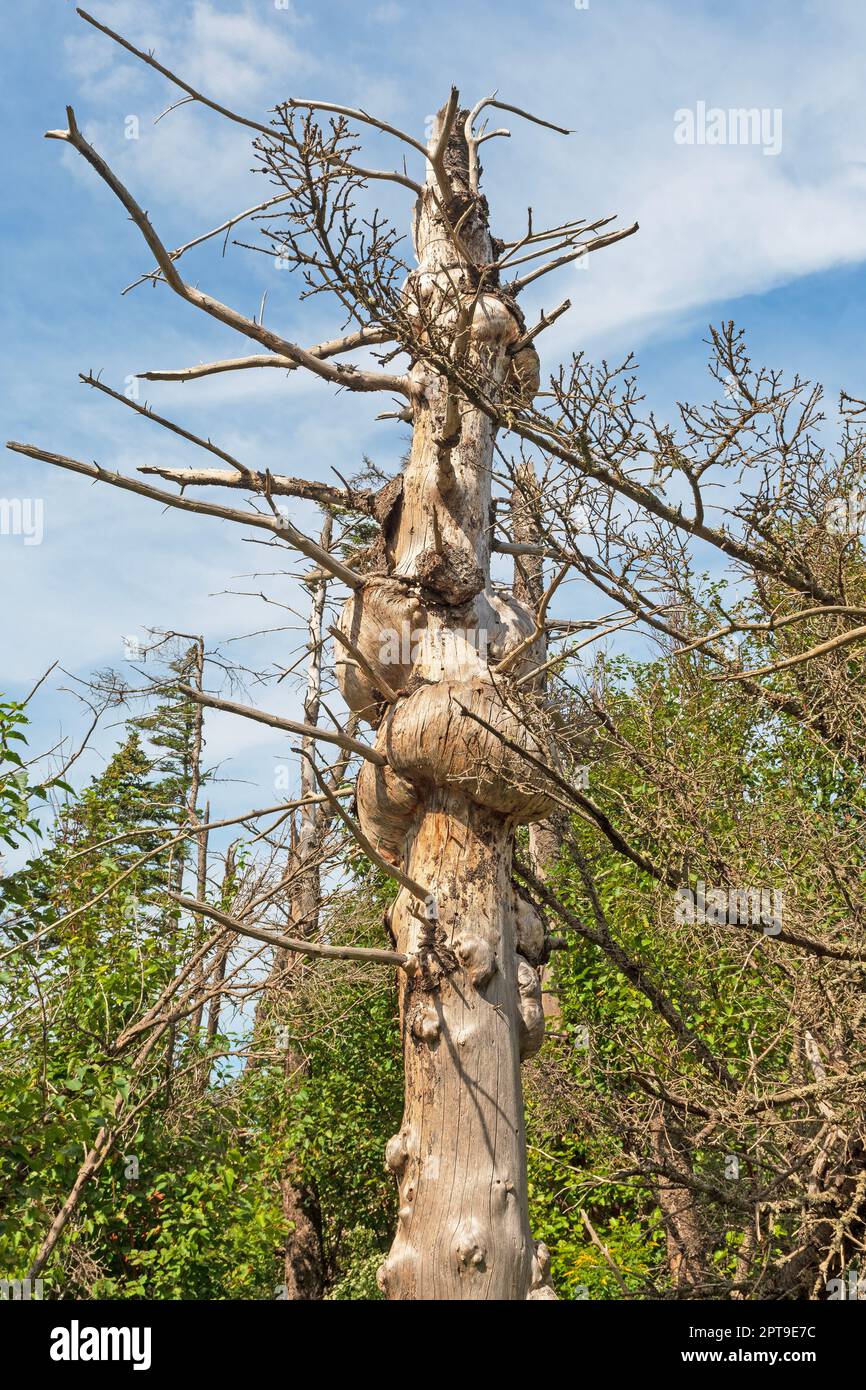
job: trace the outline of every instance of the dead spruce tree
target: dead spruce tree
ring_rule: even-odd
[[[47,132],[76,150],[112,190],[144,238],[157,266],[145,276],[258,345],[262,354],[142,376],[171,381],[257,368],[304,369],[337,388],[401,397],[399,418],[412,424],[412,443],[403,472],[376,495],[254,471],[220,449],[88,377],[88,383],[217,456],[224,468],[194,471],[151,470],[176,483],[246,488],[258,505],[245,511],[166,492],[142,481],[23,444],[16,451],[182,508],[262,528],[349,589],[336,636],[340,685],[347,707],[373,731],[372,745],[339,730],[298,725],[190,688],[189,697],[340,748],[360,759],[353,830],[366,852],[400,882],[388,923],[395,949],[378,958],[396,961],[405,1058],[405,1115],[385,1154],[400,1189],[395,1242],[379,1273],[389,1299],[552,1299],[546,1248],[533,1240],[529,1226],[520,1060],[539,1047],[544,1030],[538,971],[549,951],[543,919],[511,882],[515,827],[543,820],[555,808],[554,788],[545,770],[546,734],[532,674],[545,663],[545,596],[536,611],[490,583],[494,520],[491,492],[497,428],[532,403],[540,379],[534,339],[568,304],[528,328],[518,302],[519,291],[546,272],[631,234],[634,228],[601,232],[605,222],[574,222],[525,234],[509,244],[494,237],[480,183],[480,144],[507,131],[486,129],[482,113],[495,107],[547,125],[491,96],[466,111],[453,89],[425,143],[366,113],[325,102],[292,99],[278,108],[270,126],[227,112],[105,26],[81,16],[203,105],[254,130],[258,159],[277,191],[241,217],[259,216],[269,251],[293,266],[306,294],[335,296],[350,331],[304,349],[185,281],[177,264],[188,247],[169,252],[147,215],[83,134],[69,108],[67,129]],[[378,540],[356,568],[298,531],[273,501],[282,494],[367,513],[379,523]],[[356,203],[380,179],[396,182],[414,195],[411,223],[416,265],[399,259],[400,235],[378,212],[361,216]],[[358,123],[395,137],[418,165],[418,174],[366,170],[355,163]],[[377,368],[334,360],[370,345],[390,345]],[[394,357],[407,366],[396,374],[383,369]]]

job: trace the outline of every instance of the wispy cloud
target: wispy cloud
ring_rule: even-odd
[[[547,362],[581,346],[601,355],[639,346],[659,374],[670,365],[663,345],[686,326],[729,312],[744,295],[759,297],[866,258],[866,108],[861,97],[866,14],[858,0],[681,5],[673,0],[594,0],[583,10],[564,0],[519,5],[516,0],[442,0],[434,24],[419,24],[417,5],[301,0],[281,9],[270,0],[92,1],[98,16],[216,98],[259,119],[287,95],[329,97],[376,110],[419,135],[455,80],[467,102],[491,91],[578,131],[565,139],[504,114],[513,137],[484,146],[485,183],[498,233],[519,236],[530,203],[537,223],[613,212],[641,223],[640,235],[526,292],[527,313],[570,296],[574,308],[541,339]],[[178,366],[248,350],[229,330],[201,319],[162,288],[119,298],[118,289],[151,265],[149,253],[115,201],[83,161],[41,141],[41,125],[57,125],[66,100],[172,247],[264,196],[263,180],[251,174],[250,134],[191,104],[152,124],[181,93],[50,0],[26,6],[28,44],[9,82],[7,154],[21,193],[4,249],[11,267],[5,297],[19,324],[2,345],[8,433],[133,472],[141,462],[188,462],[191,451],[77,386],[77,368],[102,368],[113,385],[148,367]],[[272,555],[221,524],[183,516],[36,465],[7,457],[0,494],[44,497],[47,538],[27,552],[0,543],[0,584],[21,587],[28,599],[3,608],[4,676],[21,688],[56,657],[81,674],[118,659],[121,636],[149,625],[201,631],[213,642],[266,624],[254,601],[225,594],[236,575],[277,568]],[[404,429],[373,420],[381,402],[335,394],[321,383],[273,372],[141,390],[159,408],[217,439],[250,463],[322,478],[355,470],[364,451],[396,468],[405,443]],[[340,329],[322,301],[299,305],[294,284],[262,257],[212,246],[183,262],[189,276],[251,314],[268,288],[267,322],[310,343]],[[702,101],[713,107],[782,110],[782,147],[776,158],[751,145],[684,145],[674,142],[674,112]],[[246,775],[267,777],[268,741],[251,731],[234,747]],[[397,142],[369,133],[364,154],[370,165],[400,162]],[[295,643],[291,633],[250,646],[250,659],[275,661]],[[386,206],[408,227],[411,196],[386,188]],[[275,582],[282,599],[295,604],[299,586],[290,577]],[[231,752],[231,735],[215,726],[213,752]],[[820,314],[820,288],[800,316]],[[279,693],[288,708],[298,703],[290,685]],[[129,139],[129,116],[138,117],[138,139]]]

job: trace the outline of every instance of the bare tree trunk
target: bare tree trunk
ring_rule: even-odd
[[[289,1171],[280,1180],[283,1215],[286,1232],[286,1244],[284,1250],[284,1281],[286,1299],[293,1301],[321,1301],[324,1288],[324,1270],[318,1204],[300,1184],[295,1173]]]
[[[320,1300],[324,1287],[324,1262],[320,1235],[321,1217],[315,1197],[302,1184],[291,1166],[280,1181],[286,1241],[282,1250],[283,1280],[287,1300]],[[291,883],[289,914],[302,936],[314,935],[320,907],[320,862],[325,822],[320,803],[307,804],[300,807],[298,831],[286,871]],[[303,720],[310,725],[317,724],[322,693],[322,661],[323,625],[328,585],[325,577],[313,584],[308,622],[308,650]],[[278,950],[275,955],[254,1027],[254,1040],[263,1027],[280,1021],[280,993],[294,957],[286,950]],[[315,796],[318,789],[309,759],[316,756],[315,740],[305,736],[301,743],[308,756],[300,759],[300,797]],[[282,1064],[287,1079],[296,1076],[304,1063],[287,1040]],[[321,545],[327,552],[331,544],[332,516],[326,512],[321,533]]]
[[[338,669],[347,702],[378,728],[377,746],[389,759],[388,769],[365,763],[357,787],[359,820],[372,842],[429,894],[429,920],[412,892],[401,890],[390,915],[398,949],[418,959],[417,970],[397,972],[404,1037],[405,1105],[403,1125],[387,1146],[386,1159],[399,1184],[399,1228],[378,1280],[389,1299],[551,1299],[548,1250],[532,1240],[529,1224],[520,1056],[538,1047],[543,1026],[537,972],[516,954],[517,903],[510,879],[514,825],[539,819],[550,805],[523,761],[472,716],[478,716],[521,746],[536,745],[492,678],[490,667],[534,633],[533,617],[525,606],[490,589],[491,482],[494,434],[490,421],[427,365],[413,366],[413,440],[399,495],[384,522],[389,577],[371,577],[345,606],[340,626],[363,655],[367,668],[338,655]],[[496,389],[527,369],[537,385],[537,355],[511,355],[524,329],[515,302],[494,286],[483,290],[476,267],[494,259],[485,201],[473,190],[464,124],[468,112],[439,113],[430,146],[433,163],[444,123],[451,129],[443,157],[451,193],[446,226],[433,167],[419,202],[414,231],[419,267],[406,284],[406,306],[427,341],[459,354]],[[367,670],[378,670],[399,698],[385,705]],[[408,624],[417,640],[411,653],[394,640]],[[544,644],[534,643],[524,653],[530,665],[537,663]]]
[[[512,534],[516,544],[538,545],[542,539],[538,518],[542,504],[540,488],[532,461],[526,460],[517,465],[514,476],[511,508]],[[563,837],[564,815],[562,811],[529,827],[529,845],[531,865],[538,878],[545,883],[557,860]],[[513,590],[516,599],[525,604],[535,613],[540,612],[544,591],[543,559],[540,553],[515,554]],[[545,1018],[555,1026],[561,1022],[561,1008],[550,963],[546,962],[539,967],[542,1007]],[[541,677],[542,689],[546,684],[546,677]],[[555,762],[555,751],[550,758]]]
[[[320,896],[319,864],[324,820],[322,806],[312,800],[300,808],[298,838],[294,861],[301,873],[293,897],[293,919],[308,925],[316,920]],[[316,583],[313,591],[308,624],[309,655],[307,665],[307,683],[304,701],[304,721],[313,727],[318,723],[322,690],[322,649],[324,630],[324,615],[328,589],[327,579],[323,578]],[[300,797],[316,797],[317,785],[308,757],[316,757],[315,739],[304,737],[301,745],[308,755],[300,760]],[[326,511],[319,541],[324,551],[330,551],[333,524],[331,514]]]
[[[196,894],[198,900],[204,902],[207,898],[208,851],[209,839],[208,829],[200,830],[197,839]],[[198,1039],[202,1024],[204,1005],[202,1001],[193,1014],[190,1025],[190,1035],[193,1040]],[[200,916],[197,920],[197,929],[195,941],[196,949],[200,946],[204,934]],[[204,966],[202,965],[197,973],[196,982],[202,989],[204,978]],[[208,800],[204,809],[204,825],[208,824],[210,817],[210,804]],[[204,1068],[202,1088],[207,1084],[208,1069]]]
[[[672,1282],[680,1290],[699,1289],[708,1279],[707,1261],[708,1255],[707,1241],[701,1227],[693,1194],[685,1184],[678,1184],[666,1176],[660,1174],[656,1180],[656,1193],[666,1237],[667,1258]],[[650,1147],[655,1162],[661,1167],[679,1166],[683,1161],[683,1155],[679,1154],[662,1116],[657,1116],[650,1125]]]
[[[290,1170],[281,1180],[283,1211],[287,1231],[284,1261],[284,1277],[288,1299],[293,1300],[321,1300],[324,1287],[324,1261],[321,1239],[321,1213],[315,1197]],[[318,918],[321,892],[320,865],[324,821],[320,804],[311,802],[300,807],[298,836],[292,863],[299,876],[292,892],[292,920],[302,925],[302,934],[311,933]],[[311,602],[308,626],[309,655],[307,665],[307,683],[304,702],[304,722],[317,725],[322,691],[322,659],[323,625],[328,586],[326,578],[316,582]],[[300,759],[300,796],[311,797],[318,791],[309,758]],[[320,540],[323,550],[330,550],[333,517],[325,512]],[[315,741],[305,736],[301,744],[311,758],[316,756]],[[289,1053],[286,1059],[287,1072],[296,1070],[298,1060]]]

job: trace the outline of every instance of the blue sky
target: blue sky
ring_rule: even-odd
[[[513,138],[485,145],[485,187],[499,234],[518,236],[529,203],[538,223],[610,214],[641,223],[640,235],[526,293],[527,310],[571,297],[574,307],[543,338],[545,367],[579,347],[613,360],[634,349],[649,402],[661,413],[709,393],[703,341],[708,323],[731,317],[747,330],[755,359],[825,382],[832,409],[840,386],[863,394],[866,293],[866,106],[861,95],[866,9],[858,0],[764,0],[763,4],[649,3],[645,0],[440,3],[241,0],[90,0],[93,13],[214,97],[258,118],[287,95],[343,101],[370,109],[418,135],[455,81],[467,105],[491,91],[577,131],[567,139],[508,118]],[[243,131],[189,105],[152,124],[176,94],[168,84],[83,23],[66,0],[26,0],[7,30],[3,105],[3,435],[131,472],[142,463],[203,461],[191,449],[78,384],[77,372],[96,369],[118,390],[136,370],[182,366],[247,349],[226,330],[195,315],[163,287],[119,291],[152,263],[137,233],[89,167],[42,131],[65,125],[65,104],[151,216],[165,243],[176,246],[264,196]],[[200,632],[251,666],[286,664],[297,637],[289,631],[234,642],[258,628],[296,620],[239,593],[263,589],[292,606],[300,600],[296,583],[253,576],[272,567],[272,557],[228,525],[179,514],[4,453],[0,497],[43,499],[46,531],[41,546],[0,534],[0,688],[20,696],[54,659],[76,676],[123,664],[122,637],[152,627]],[[336,397],[328,386],[273,372],[146,388],[147,401],[256,466],[321,478],[355,469],[364,453],[393,468],[406,445],[402,426],[375,421],[379,399]],[[224,260],[213,246],[184,260],[186,275],[250,314],[268,289],[267,322],[300,342],[314,342],[341,327],[321,301],[298,305],[295,285],[263,257],[235,249]],[[225,791],[224,808],[267,803],[280,750],[267,730],[216,719],[209,726],[208,755],[239,781]],[[680,145],[673,139],[677,110],[716,107],[781,111],[782,148],[774,156],[757,145]],[[80,727],[81,715],[56,671],[34,708],[36,748]],[[272,709],[296,709],[297,693],[286,683],[257,697]],[[381,203],[407,223],[410,195],[387,185]],[[394,160],[394,142],[377,136],[366,141],[370,165]],[[81,763],[82,776],[95,771],[114,737],[108,732]],[[574,587],[568,597],[574,616],[589,599]],[[313,511],[299,505],[295,519],[314,529]],[[137,118],[139,139],[126,139],[130,115]]]

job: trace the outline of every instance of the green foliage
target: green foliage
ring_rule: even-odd
[[[194,1134],[173,1135],[160,1126],[138,1137],[135,1154],[117,1155],[102,1194],[103,1206],[88,1203],[88,1214],[79,1228],[86,1237],[94,1221],[105,1221],[98,1241],[104,1271],[92,1285],[93,1296],[106,1298],[193,1299],[268,1299],[277,1296],[277,1269],[275,1255],[284,1232],[277,1178],[269,1137],[261,1133],[239,1137],[241,1117],[220,1100],[199,1110]],[[131,1158],[137,1158],[139,1177],[126,1177]],[[104,1251],[113,1249],[111,1258],[105,1262]]]
[[[4,875],[2,861],[2,846],[16,851],[24,844],[33,845],[42,834],[37,811],[47,803],[51,786],[69,791],[67,784],[58,778],[45,784],[32,781],[26,760],[27,738],[24,732],[28,722],[24,705],[18,702],[0,701],[0,911],[6,905],[21,904],[27,896],[20,871]]]
[[[380,1298],[374,1275],[391,1241],[395,1216],[394,1180],[384,1167],[384,1143],[400,1126],[403,1100],[401,1047],[393,986],[390,978],[368,973],[352,978],[341,964],[315,967],[294,995],[290,1015],[290,1052],[301,1051],[306,1060],[303,1074],[285,1094],[286,1120],[283,1157],[293,1159],[299,1180],[313,1193],[321,1216],[321,1231],[327,1278],[332,1298]],[[392,890],[373,881],[352,894],[351,913],[334,932],[359,944],[376,942],[384,896]],[[278,1070],[269,1068],[250,1081],[254,1094],[272,1094],[274,1088],[286,1088]]]
[[[289,1169],[313,1192],[320,1207],[330,1297],[379,1297],[374,1274],[390,1239],[394,1194],[382,1162],[383,1138],[400,1124],[401,1072],[393,990],[379,978],[346,979],[339,968],[307,973],[288,1021],[306,1060],[302,1075],[289,1083],[282,1054],[240,1072],[228,1062],[216,1065],[204,1090],[196,1081],[198,1042],[180,1034],[159,1049],[157,1066],[141,1077],[131,1047],[115,1052],[115,1039],[153,1003],[194,941],[163,891],[173,879],[177,852],[163,850],[188,795],[190,720],[168,699],[148,719],[136,721],[102,773],[58,810],[51,833],[21,875],[2,922],[4,940],[19,947],[3,967],[4,1017],[17,1019],[0,1040],[0,1269],[21,1276],[27,1271],[93,1140],[120,1098],[137,1116],[87,1187],[70,1227],[44,1272],[47,1295],[172,1299],[274,1299],[283,1281],[281,1254],[287,1234],[280,1183]],[[344,928],[353,940],[376,937],[389,888],[371,875],[360,918],[356,902]],[[3,781],[3,829],[11,844],[37,831],[16,777]],[[23,715],[16,707],[3,706],[4,751],[16,770]],[[229,1054],[244,1041],[245,1021],[239,1020],[237,1036],[216,1037],[216,1044]],[[229,907],[240,855],[222,887]],[[40,932],[39,947],[21,945]]]
[[[714,685],[691,663],[638,663],[622,660],[606,663],[605,705],[621,742],[597,741],[590,794],[636,849],[685,885],[699,880],[747,885],[785,882],[785,920],[817,935],[849,915],[842,894],[834,901],[824,863],[841,830],[864,812],[864,787],[841,759],[830,759],[802,727],[768,717],[765,706]],[[573,937],[571,949],[554,957],[554,981],[561,1007],[560,1035],[525,1072],[529,1099],[530,1185],[534,1229],[551,1247],[554,1279],[562,1297],[614,1298],[671,1294],[671,1282],[659,1212],[650,1182],[641,1177],[648,1095],[637,1074],[679,1095],[700,1096],[708,1081],[697,1057],[678,1043],[659,1012],[598,945]],[[619,946],[666,995],[682,1020],[736,1076],[745,1076],[755,1057],[761,1057],[761,1087],[793,1085],[788,973],[779,974],[762,938],[673,923],[672,891],[617,852],[585,819],[575,817],[554,879],[557,895],[582,922],[597,922],[580,863],[588,867],[603,917]],[[774,1149],[759,1124],[713,1135],[713,1146],[697,1146],[688,1154],[697,1180],[707,1185],[699,1215],[709,1235],[716,1275],[733,1279],[739,1247],[729,1208],[712,1196],[713,1185],[724,1193],[723,1155],[748,1153],[750,1179],[757,1185],[777,1180]],[[777,1255],[795,1231],[781,1222],[775,1229]],[[590,1239],[583,1212],[610,1258]]]
[[[375,1272],[392,1239],[396,1202],[382,1152],[403,1111],[400,1042],[392,984],[386,975],[322,962],[298,972],[280,1015],[263,1016],[262,1056],[242,1070],[229,1056],[249,1037],[250,1018],[241,1016],[215,1043],[226,1054],[203,1087],[194,1081],[201,1043],[181,1028],[144,1087],[128,1051],[113,1052],[113,1040],[158,994],[196,939],[164,895],[178,862],[160,846],[188,797],[192,722],[169,698],[153,718],[131,729],[101,775],[63,806],[24,874],[4,881],[4,935],[13,944],[41,931],[39,946],[19,950],[3,964],[4,1016],[19,1020],[0,1037],[0,1269],[24,1274],[93,1137],[119,1097],[139,1108],[135,1124],[92,1183],[45,1276],[50,1291],[112,1298],[269,1299],[279,1290],[286,1229],[279,1185],[289,1171],[315,1202],[325,1262],[326,1298],[378,1299]],[[621,743],[599,739],[593,748],[592,797],[634,846],[676,880],[712,882],[719,863],[740,884],[771,882],[779,866],[807,929],[843,921],[845,908],[826,894],[825,848],[865,811],[863,786],[843,761],[824,755],[807,733],[709,681],[696,664],[619,662],[604,667],[605,699]],[[562,1299],[668,1296],[673,1293],[664,1232],[652,1185],[634,1167],[648,1100],[637,1077],[689,1091],[703,1084],[700,1061],[681,1045],[651,1002],[598,945],[576,936],[552,964],[562,1017],[539,1057],[525,1067],[531,1216],[534,1234],[550,1246],[554,1283]],[[585,819],[575,817],[553,878],[557,896],[583,922],[605,918],[616,942],[668,998],[685,1024],[737,1075],[760,1053],[763,1084],[788,1084],[794,1075],[785,1026],[788,998],[765,953],[688,926],[672,926],[672,890],[616,851]],[[346,860],[348,886],[328,920],[331,940],[381,942],[381,914],[394,886],[359,853]],[[0,834],[11,847],[39,832],[32,809],[48,792],[20,781],[24,711],[0,704],[4,777],[0,781]],[[703,1207],[719,1278],[732,1278],[740,1246],[725,1209],[710,1195]],[[756,1182],[762,1158],[757,1127],[690,1154],[697,1178],[718,1185],[724,1147],[754,1141]],[[223,885],[221,900],[230,907],[241,856]],[[779,1250],[793,1234],[780,1219],[772,1236]]]

